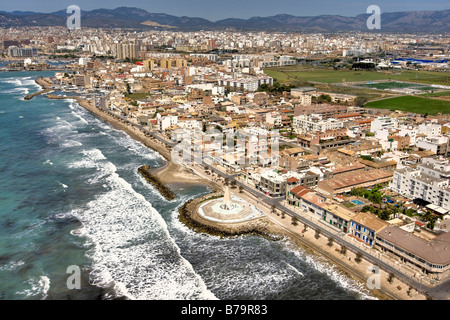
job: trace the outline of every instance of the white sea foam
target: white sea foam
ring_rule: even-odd
[[[96,246],[90,253],[93,263],[93,271],[91,276],[95,284],[103,286],[114,285],[115,291],[132,299],[215,299],[214,295],[208,291],[202,280],[195,272],[192,267],[180,254],[179,249],[171,238],[164,220],[145,198],[134,190],[131,185],[119,176],[114,165],[97,149],[83,151],[85,158],[74,165],[98,169],[92,182],[104,182],[108,187],[108,191],[99,195],[85,207],[73,210],[71,214],[78,218],[83,224],[84,232]]]
[[[2,83],[6,83],[13,84],[17,86],[21,86],[23,85],[21,80],[16,78],[6,78],[1,81]]]
[[[325,274],[337,284],[348,291],[356,292],[362,299],[371,300],[376,300],[376,298],[370,295],[370,293],[363,283],[358,282],[341,273],[338,269],[327,261],[323,261],[318,257],[300,253],[298,250],[292,251],[303,260],[320,272]]]
[[[88,120],[87,122],[83,117],[76,113],[77,112],[72,111],[71,113],[76,117],[82,122],[86,124],[88,124]]]
[[[58,183],[63,189],[67,189],[68,187],[68,186],[64,184],[59,181],[57,181]]]
[[[35,277],[28,280],[27,283],[30,287],[29,289],[25,289],[25,290],[21,292],[17,292],[17,294],[25,295],[27,297],[38,297],[42,300],[46,299],[48,295],[48,291],[50,287],[50,279],[46,276],[42,275],[44,276],[38,277],[40,278]]]
[[[82,146],[82,143],[78,141],[73,140],[69,140],[67,141],[62,143],[61,146],[64,147],[73,147]]]
[[[12,261],[2,266],[0,266],[0,271],[13,271],[17,269],[19,267],[25,264],[25,262],[21,260],[17,260],[19,261]]]

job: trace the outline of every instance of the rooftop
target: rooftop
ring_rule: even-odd
[[[383,229],[389,225],[388,223],[379,218],[375,215],[367,212],[361,212],[352,217],[353,221],[357,222],[357,223],[377,232],[381,231]]]
[[[450,233],[448,232],[441,234],[430,241],[419,237],[410,232],[401,229],[395,226],[387,227],[377,234],[377,237],[381,238],[431,263],[445,265],[450,263]]]

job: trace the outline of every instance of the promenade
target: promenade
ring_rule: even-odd
[[[373,265],[381,266],[381,279],[383,295],[390,299],[425,299],[427,294],[437,299],[448,299],[448,293],[446,294],[449,282],[443,284],[433,288],[431,281],[427,276],[416,277],[417,273],[385,254],[367,247],[314,218],[307,213],[289,206],[282,198],[271,198],[253,187],[236,178],[237,174],[230,174],[216,166],[212,166],[208,164],[177,166],[170,160],[170,150],[176,144],[149,130],[107,109],[105,103],[106,97],[102,97],[100,103],[93,105],[85,100],[78,100],[81,105],[102,118],[109,116],[112,123],[122,123],[121,129],[131,134],[133,138],[139,140],[149,147],[165,154],[165,158],[168,162],[167,166],[175,166],[184,169],[182,174],[193,173],[204,181],[223,187],[224,179],[231,181],[235,180],[238,187],[241,186],[243,190],[236,195],[246,200],[259,209],[274,223],[283,228],[298,241],[329,259],[335,264],[364,283],[370,275],[366,270]],[[338,246],[344,245],[348,250],[346,256],[337,252]],[[354,260],[358,251],[363,253],[362,261],[358,263]],[[392,283],[386,281],[391,272],[395,277]],[[318,240],[314,237],[316,228],[321,231]],[[291,223],[294,216],[300,224],[295,226]],[[333,246],[328,246],[328,238],[333,238]],[[211,171],[210,175],[205,174],[205,168]],[[195,183],[199,183],[201,179],[196,179]],[[187,177],[184,181],[191,181]],[[238,192],[237,187],[233,192]],[[408,290],[410,286],[414,290]],[[276,208],[274,213],[272,207]]]

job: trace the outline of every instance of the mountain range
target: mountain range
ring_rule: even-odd
[[[146,29],[167,29],[184,31],[203,30],[219,30],[230,29],[242,31],[314,32],[329,32],[368,31],[366,22],[371,14],[361,14],[355,17],[349,17],[337,15],[297,16],[286,14],[282,14],[266,17],[254,17],[247,19],[228,18],[214,22],[206,19],[197,17],[175,16],[162,13],[151,13],[143,9],[128,7],[120,7],[115,9],[98,9],[90,11],[81,11],[81,26],[95,28],[123,28]],[[441,33],[450,32],[450,9],[440,11],[414,11],[382,13],[381,18],[381,29],[373,31],[381,32],[424,33],[422,32]],[[0,11],[0,27],[39,26],[66,26],[67,16],[66,9],[51,13],[45,13],[17,11],[11,12]]]

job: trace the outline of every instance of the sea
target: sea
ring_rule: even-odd
[[[210,192],[207,186],[179,185],[171,186],[177,195],[175,200],[167,201],[137,173],[138,166],[147,165],[154,167],[164,166],[165,160],[158,153],[146,147],[79,106],[73,99],[50,100],[42,95],[27,101],[23,97],[41,89],[34,81],[39,76],[50,76],[54,72],[0,72],[0,300],[86,300],[109,299],[158,300],[353,300],[374,299],[364,285],[351,279],[327,260],[294,245],[287,239],[275,241],[254,235],[223,238],[195,232],[179,221],[177,209],[187,201]]]

